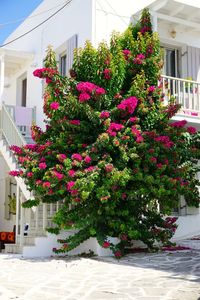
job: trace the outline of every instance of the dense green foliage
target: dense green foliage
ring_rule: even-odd
[[[12,146],[22,169],[12,174],[23,177],[26,183],[35,193],[35,198],[41,202],[52,202],[63,201],[63,206],[54,217],[56,227],[48,230],[57,233],[62,229],[79,229],[78,233],[65,240],[60,240],[61,248],[54,251],[58,253],[71,250],[89,237],[97,237],[99,243],[105,247],[111,247],[117,256],[123,254],[124,248],[133,240],[141,240],[151,248],[156,240],[166,244],[175,230],[174,220],[163,219],[163,214],[170,213],[172,208],[178,206],[180,196],[184,196],[188,205],[199,206],[198,180],[196,179],[197,161],[199,155],[199,134],[191,127],[187,127],[185,121],[170,123],[170,118],[181,108],[172,101],[165,106],[161,83],[158,85],[162,64],[158,34],[152,32],[149,11],[144,10],[139,23],[134,26],[130,25],[123,34],[113,34],[110,45],[102,42],[96,50],[88,41],[84,49],[76,49],[73,67],[68,78],[58,74],[54,54],[51,49],[48,50],[45,68],[35,71],[33,75],[46,79],[47,84],[44,99],[44,111],[48,118],[45,132],[33,125],[32,131],[35,144],[19,148]],[[121,242],[115,247],[107,241],[109,236],[119,238]],[[159,205],[162,209],[162,214],[158,210]],[[31,207],[31,200],[26,205]],[[37,205],[35,199],[32,204]]]

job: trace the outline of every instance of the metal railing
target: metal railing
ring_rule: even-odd
[[[199,117],[200,115],[200,82],[178,78],[162,75],[161,78],[161,83],[163,92],[165,96],[164,101],[165,99],[165,103],[168,103],[172,96],[173,97],[175,98],[176,103],[181,104],[181,109],[178,114],[185,115],[183,116]]]

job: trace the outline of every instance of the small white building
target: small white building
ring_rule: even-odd
[[[51,217],[58,208],[58,205],[42,205],[35,209],[24,210],[20,204],[31,196],[21,179],[10,179],[8,175],[9,170],[13,170],[17,167],[7,146],[12,145],[21,145],[30,141],[29,128],[33,119],[39,127],[44,127],[43,118],[43,83],[32,75],[34,69],[42,67],[48,45],[52,45],[56,53],[60,71],[63,75],[67,75],[72,65],[74,48],[84,46],[85,40],[90,40],[96,46],[103,39],[108,41],[113,30],[120,31],[125,30],[129,23],[137,20],[143,8],[148,7],[152,15],[153,29],[159,33],[164,57],[164,64],[162,80],[168,83],[168,87],[164,90],[167,102],[169,94],[174,95],[178,102],[182,104],[182,109],[174,119],[185,119],[199,130],[200,126],[200,2],[189,0],[142,0],[138,1],[128,0],[68,0],[64,1],[44,0],[6,40],[0,50],[0,178],[0,232],[12,232],[15,226],[16,244],[7,245],[5,250],[8,252],[21,253],[26,256],[50,255],[52,247],[56,245],[56,238],[45,234],[45,228],[51,221]],[[182,202],[178,211],[180,225],[176,235],[177,240],[198,233],[200,229],[200,209],[189,208]],[[29,228],[24,237],[24,224],[29,224]],[[16,212],[11,209],[12,203],[16,202]]]

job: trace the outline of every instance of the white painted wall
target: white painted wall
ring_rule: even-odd
[[[17,85],[17,78],[27,71],[27,106],[32,107],[37,106],[36,122],[39,126],[44,127],[43,121],[44,117],[43,113],[42,86],[41,80],[32,76],[33,69],[42,67],[46,49],[49,44],[53,45],[54,49],[60,49],[60,46],[65,44],[68,39],[76,33],[78,36],[78,46],[84,46],[85,40],[90,39],[96,47],[103,39],[109,41],[111,33],[115,30],[121,32],[127,28],[132,16],[145,7],[153,3],[155,0],[142,0],[138,1],[128,0],[119,1],[113,0],[74,0],[56,15],[41,26],[31,32],[13,43],[6,46],[8,48],[13,50],[33,52],[35,57],[32,63],[26,64],[18,71],[9,77],[10,87],[4,89],[3,100],[8,104],[16,105],[16,98],[19,93]],[[53,0],[44,0],[36,9],[8,38],[5,42],[8,42],[16,38],[25,33],[46,19],[60,8],[61,8],[64,2],[61,0],[57,1]],[[200,47],[200,41],[195,32],[187,33],[181,30],[181,26],[177,28],[177,34],[175,39],[172,39],[169,34],[169,28],[163,25],[158,27],[161,41],[165,43],[181,46],[188,44],[196,47]]]
[[[177,223],[178,227],[176,231],[174,237],[173,235],[172,241],[178,241],[182,239],[189,238],[196,235],[199,235],[200,229],[200,214],[198,214],[194,215],[182,216],[178,217]]]
[[[56,50],[72,36],[77,33],[78,37],[78,46],[84,46],[84,44],[87,39],[92,40],[92,13],[93,5],[92,7],[93,0],[74,0],[50,20],[35,30],[16,41],[6,46],[8,48],[13,50],[33,52],[36,55],[31,65],[26,65],[10,77],[10,87],[5,89],[4,90],[3,99],[8,104],[16,105],[17,86],[16,84],[17,78],[27,71],[27,106],[32,107],[37,106],[36,122],[39,126],[44,127],[43,121],[44,117],[43,113],[42,86],[41,80],[33,77],[32,73],[34,69],[43,67],[43,60],[46,54],[46,49],[48,45],[52,45]],[[61,8],[64,1],[44,0],[30,16],[32,18],[27,18],[8,38],[5,42],[8,42],[18,37],[40,23],[51,15],[57,10]],[[31,16],[40,14],[35,17]],[[42,12],[47,11],[46,14]]]
[[[14,215],[10,215],[10,220],[5,220],[4,216],[5,212],[4,213],[5,205],[5,177],[8,176],[8,169],[2,156],[0,156],[0,197],[0,231],[13,231],[13,226],[15,221],[15,217]]]
[[[94,23],[93,42],[96,46],[103,40],[109,41],[112,32],[115,31],[121,32],[125,30],[130,22],[132,16],[145,7],[154,2],[154,0],[139,0],[141,1],[125,0],[121,1],[117,0],[95,0],[95,6],[96,22]]]

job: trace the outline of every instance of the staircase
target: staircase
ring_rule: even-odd
[[[52,221],[51,222],[53,216],[57,211],[59,207],[58,203],[54,204],[42,204],[34,209],[24,209],[25,213],[24,224],[28,224],[28,228],[27,232],[23,232],[23,243],[21,243],[21,239],[20,232],[16,237],[16,244],[5,244],[5,252],[8,253],[22,254],[23,256],[27,257],[41,256],[42,252],[52,250],[50,246],[50,249],[44,248],[46,249],[41,249],[41,243],[49,243],[48,239],[48,235],[44,228],[53,226]],[[37,252],[41,255],[36,255]],[[42,254],[46,257],[45,253]]]
[[[47,234],[44,228],[52,226],[52,216],[58,211],[60,203],[50,204],[42,204],[37,207],[33,207],[32,209],[24,209],[21,204],[25,201],[29,199],[33,199],[33,196],[27,188],[24,182],[21,178],[16,178],[17,189],[16,194],[16,239],[16,244],[5,244],[5,253],[16,253],[24,255],[28,248],[29,256],[34,256],[34,251],[41,251],[41,249],[37,249],[38,240],[42,241],[47,240]],[[3,103],[0,110],[0,152],[2,155],[10,170],[19,169],[15,158],[9,148],[11,145],[15,145],[20,146],[27,144],[28,141],[32,143],[30,136],[27,136],[21,133],[19,129],[16,125],[14,120],[14,116],[12,115],[13,107],[8,107]],[[28,229],[25,233],[24,231],[24,226],[27,225]]]

